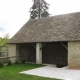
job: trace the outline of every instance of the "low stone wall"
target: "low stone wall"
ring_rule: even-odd
[[[71,68],[80,67],[80,42],[68,42],[68,66]]]

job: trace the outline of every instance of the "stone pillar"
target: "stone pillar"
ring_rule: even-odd
[[[20,56],[19,53],[19,47],[18,46],[20,45],[16,44],[16,56]],[[16,60],[20,60],[20,57],[17,57]]]
[[[16,56],[16,44],[8,44],[8,57]],[[17,57],[13,58],[10,58],[10,59],[12,62],[13,64],[15,62],[16,58]]]
[[[40,51],[41,46],[42,47],[42,43],[36,43],[36,64],[42,64],[42,49]]]
[[[76,67],[80,67],[80,42],[68,42],[68,66],[73,68]]]

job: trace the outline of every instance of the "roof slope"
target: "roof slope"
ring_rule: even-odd
[[[61,15],[50,17],[38,19],[30,20],[13,36],[9,42],[10,43],[21,43],[36,42],[45,42],[60,41],[79,41],[80,39],[80,12],[75,12],[77,13],[73,13]]]

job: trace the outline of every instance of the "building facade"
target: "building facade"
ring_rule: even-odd
[[[61,15],[50,17],[38,19],[30,20],[14,35],[8,43],[9,43],[8,50],[9,50],[8,53],[9,56],[15,56],[19,55],[23,56],[23,57],[26,61],[27,62],[33,62],[39,64],[45,63],[46,64],[52,64],[65,66],[74,67],[80,67],[80,12],[75,12],[77,13],[73,13]],[[16,59],[12,60],[14,62],[15,60]]]

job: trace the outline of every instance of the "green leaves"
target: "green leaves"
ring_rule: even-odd
[[[4,38],[0,38],[0,48],[2,46],[6,46],[6,44],[9,40],[9,36],[7,34]]]

